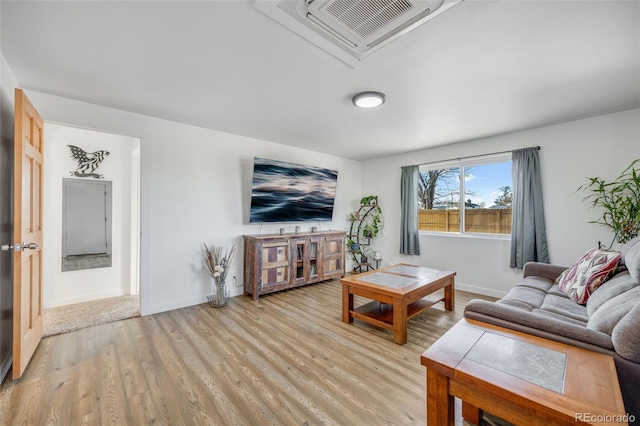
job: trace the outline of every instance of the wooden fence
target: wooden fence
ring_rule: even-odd
[[[511,228],[512,208],[506,209],[465,209],[465,232],[511,234]],[[418,230],[448,232],[460,232],[460,210],[418,210]]]

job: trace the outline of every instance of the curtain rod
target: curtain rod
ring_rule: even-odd
[[[453,161],[459,161],[474,158],[483,157],[501,154],[511,153],[517,150],[506,150],[508,151],[493,152],[493,153],[473,155],[464,157],[458,157],[445,160],[440,160],[427,163],[421,163],[417,165],[419,166],[428,165],[432,164],[443,163]],[[529,149],[534,148],[540,151],[541,147],[539,146],[534,146],[536,147],[522,148],[520,149]]]

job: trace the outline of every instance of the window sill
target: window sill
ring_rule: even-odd
[[[443,232],[423,231],[419,231],[419,236],[434,236],[450,238],[466,238],[475,239],[496,240],[511,241],[511,234],[501,234],[479,233],[465,233]]]

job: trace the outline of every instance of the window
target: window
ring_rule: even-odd
[[[423,231],[456,233],[511,234],[511,210],[513,196],[512,187],[511,154],[503,154],[498,156],[485,157],[481,160],[477,159],[421,166],[419,175],[418,198],[418,230]]]

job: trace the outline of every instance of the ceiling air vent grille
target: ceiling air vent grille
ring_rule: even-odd
[[[415,7],[409,0],[381,0],[377,1],[365,0],[336,0],[328,4],[324,9],[325,13],[341,23],[362,39],[365,39],[377,31],[393,22],[406,13],[410,12]]]
[[[452,7],[462,2],[462,0],[292,0],[253,0],[254,7],[319,47],[355,68],[359,68],[363,58],[407,33]]]

